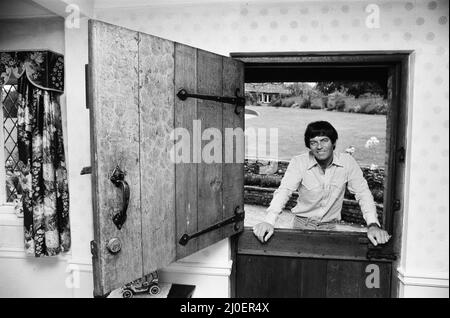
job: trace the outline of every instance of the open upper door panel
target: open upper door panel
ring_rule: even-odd
[[[225,164],[225,128],[244,128],[244,111],[235,112],[235,105],[196,98],[179,99],[176,94],[182,88],[191,93],[218,96],[234,96],[237,88],[244,94],[244,75],[242,62],[143,33],[91,19],[89,23],[89,46],[88,89],[90,101],[92,177],[94,221],[94,240],[92,244],[94,275],[94,296],[102,296],[127,283],[243,230],[243,217],[192,239],[184,245],[178,243],[183,234],[193,234],[230,218],[236,213],[243,213],[244,153],[244,135],[238,133],[233,144],[233,161]],[[219,155],[222,161],[205,162],[202,155]],[[181,152],[185,155],[188,150],[189,160],[178,163],[174,159]],[[222,135],[212,134],[200,135],[208,128],[216,128]],[[189,135],[174,133],[175,138],[170,137],[176,128],[182,128]]]

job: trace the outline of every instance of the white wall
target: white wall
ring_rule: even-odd
[[[377,0],[375,1],[233,1],[226,4],[220,3],[195,5],[142,7],[138,9],[133,8],[107,9],[97,11],[96,18],[225,55],[231,52],[336,51],[370,51],[414,50],[415,59],[410,80],[412,85],[408,129],[406,194],[403,199],[405,210],[403,234],[404,241],[399,272],[404,296],[412,295],[407,291],[409,286],[415,289],[420,288],[420,281],[424,286],[424,296],[430,289],[430,279],[434,279],[442,285],[432,293],[448,297],[449,245],[449,171],[448,167],[449,161],[449,93],[448,88],[449,48],[449,1],[410,1],[404,0],[392,1]],[[370,23],[370,18],[378,14],[378,23]]]
[[[73,292],[65,287],[67,263],[68,257],[61,256],[52,258],[41,258],[27,257],[24,251],[23,220],[12,213],[7,213],[8,209],[2,209],[0,216],[0,297],[70,297]],[[7,16],[8,10],[2,11],[2,18],[9,17],[0,21],[0,51],[5,50],[50,50],[64,54],[64,21],[61,17],[51,16],[50,12],[42,8],[30,7],[19,1],[19,7],[23,14],[33,18],[21,19],[10,19],[11,16]],[[63,125],[66,153],[67,151],[67,131],[65,94],[61,98],[61,109],[63,117]],[[18,12],[11,9],[9,13]]]
[[[409,114],[406,192],[404,200],[405,204],[404,241],[399,272],[401,284],[400,296],[448,296],[448,223],[449,206],[448,191],[449,180],[448,165],[449,148],[448,89],[448,27],[449,9],[447,1],[375,1],[231,1],[227,3],[168,5],[96,10],[98,19],[135,29],[225,55],[232,52],[306,51],[415,50],[415,60],[411,81],[413,86]],[[89,243],[92,238],[92,214],[89,176],[79,176],[80,168],[90,165],[88,116],[84,101],[84,65],[87,60],[86,21],[82,21],[80,29],[66,29],[64,44],[66,64],[67,126],[71,216],[73,239],[72,257],[68,262],[80,270],[81,286],[70,291],[73,296],[92,296]],[[225,240],[213,247],[170,266],[161,273],[163,281],[197,284],[196,296],[228,296],[229,242]],[[17,274],[12,260],[8,266],[1,257],[0,286],[4,285],[5,277]],[[365,11],[370,3],[375,13],[379,10],[379,27],[365,23],[370,13]],[[55,276],[65,273],[67,263],[63,263]],[[39,36],[47,35],[52,38],[51,33],[42,28]],[[7,293],[0,287],[0,297]],[[33,42],[9,45],[27,45]]]
[[[8,19],[21,18],[19,19],[28,18],[34,18],[53,17],[56,15],[47,9],[29,0],[16,0],[12,1],[8,0],[0,0],[0,20],[4,19]]]

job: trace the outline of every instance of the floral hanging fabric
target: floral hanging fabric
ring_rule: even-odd
[[[48,55],[40,52],[19,52],[21,56],[10,53],[9,57],[2,53],[2,63],[8,60],[9,71],[4,65],[1,76],[5,81],[6,75],[18,77],[17,143],[19,160],[16,171],[19,181],[22,203],[24,224],[25,246],[27,253],[38,257],[56,255],[70,250],[69,196],[62,129],[61,112],[59,102],[59,97],[62,87],[62,76],[58,80],[50,75],[49,68],[49,60],[55,58],[52,53]],[[59,69],[62,75],[62,55],[56,57],[61,63],[57,66],[53,65],[53,71]]]
[[[53,91],[62,94],[64,91],[64,59],[62,55],[51,51],[17,51],[13,52],[0,52],[0,85],[3,85],[11,81],[11,79],[19,79],[23,74],[27,76],[29,81],[36,87],[49,91]]]

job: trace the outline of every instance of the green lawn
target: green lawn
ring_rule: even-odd
[[[329,121],[336,129],[339,135],[336,150],[343,151],[352,144],[356,148],[353,155],[360,165],[368,165],[375,164],[384,168],[386,143],[385,141],[386,131],[386,117],[382,115],[372,115],[338,112],[334,112],[323,110],[280,108],[264,106],[246,106],[246,108],[257,111],[260,115],[246,120],[245,125],[246,129],[253,128],[278,128],[278,157],[282,160],[289,160],[296,155],[307,150],[304,144],[303,137],[307,124],[313,121],[322,120]],[[365,148],[366,141],[372,137],[376,137],[379,141],[379,144],[372,148]],[[255,149],[255,145],[246,144],[246,154]]]

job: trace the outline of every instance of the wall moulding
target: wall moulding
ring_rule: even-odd
[[[398,268],[397,271],[399,280],[406,286],[434,287],[449,288],[449,273],[441,272],[412,272],[406,271],[402,268]]]

